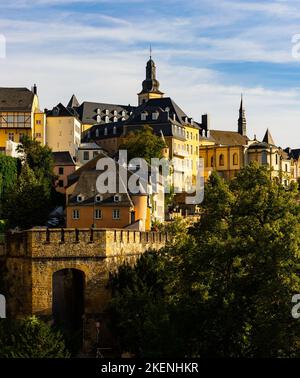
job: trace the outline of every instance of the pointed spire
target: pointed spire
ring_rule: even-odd
[[[263,143],[264,142],[268,144],[276,146],[275,145],[275,144],[270,132],[269,129],[267,129],[265,135],[263,139]]]
[[[246,121],[245,110],[243,104],[243,94],[241,94],[241,99],[239,111],[238,128],[238,133],[244,136],[246,136],[246,126],[247,122]]]
[[[79,103],[75,95],[73,94],[67,106],[68,107],[72,108],[80,106],[79,105]]]

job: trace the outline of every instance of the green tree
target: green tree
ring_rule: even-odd
[[[36,178],[33,170],[25,163],[22,167],[21,173],[17,180],[15,187],[5,196],[5,200],[3,206],[5,215],[8,221],[9,227],[19,227],[23,229],[27,229],[39,225],[44,225],[52,205],[48,184],[44,180],[40,181]]]
[[[189,236],[169,245],[157,254],[149,271],[154,271],[157,281],[148,282],[142,278],[149,267],[142,258],[135,267],[126,267],[126,276],[131,277],[127,282],[136,282],[134,287],[124,280],[124,271],[112,279],[113,295],[111,310],[116,314],[114,318],[116,329],[121,323],[126,326],[129,320],[136,325],[134,335],[139,335],[137,342],[132,342],[128,333],[119,333],[122,342],[126,344],[126,349],[139,355],[162,357],[169,356],[234,357],[300,357],[300,323],[291,317],[291,299],[293,294],[300,293],[299,262],[300,226],[300,212],[295,185],[288,190],[273,182],[267,170],[253,163],[243,169],[231,183],[227,184],[214,173],[206,186],[200,221],[190,231]],[[157,320],[156,308],[162,312],[162,319]],[[139,321],[134,323],[134,310],[137,317]],[[160,289],[155,290],[159,281]],[[145,338],[145,326],[148,333]]]
[[[14,320],[2,319],[0,323],[0,358],[66,358],[70,357],[70,353],[66,350],[64,341],[60,332],[54,330],[48,325],[35,317],[30,317],[23,320]]]
[[[162,152],[166,145],[164,141],[160,136],[156,136],[150,126],[144,126],[143,130],[132,131],[127,135],[119,149],[127,150],[128,156],[128,160],[135,158],[144,158],[150,165],[151,161],[151,158],[163,158]]]

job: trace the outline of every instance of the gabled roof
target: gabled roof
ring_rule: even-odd
[[[269,130],[270,129],[267,129],[265,135],[263,139],[263,142],[267,143],[271,145],[274,145],[275,147],[275,143],[273,139]]]
[[[210,130],[210,137],[216,144],[223,145],[229,145],[233,146],[238,145],[246,145],[249,139],[247,136],[243,136],[237,132],[230,131],[214,130]]]
[[[71,156],[69,151],[63,151],[61,152],[52,152],[53,158],[55,165],[70,165],[75,166],[76,164]]]
[[[131,195],[127,189],[127,182],[123,183],[121,177],[127,177],[127,179],[135,173],[122,166],[116,161],[111,158],[106,154],[101,152],[95,158],[88,162],[73,173],[68,176],[68,187],[76,183],[77,183],[73,193],[70,199],[69,203],[73,205],[86,205],[94,202],[94,198],[97,193],[96,183],[101,171],[96,169],[98,160],[105,157],[109,159],[116,164],[116,186],[117,190],[116,193],[99,193],[102,197],[101,205],[114,206],[133,206],[133,203],[131,199]],[[121,194],[121,201],[116,203],[114,200],[114,194]],[[83,202],[77,203],[77,195],[83,195],[85,198]],[[119,193],[119,188],[123,188],[126,193]],[[144,184],[148,184],[148,182]]]
[[[31,112],[34,98],[34,93],[30,90],[26,88],[8,88],[0,87],[0,111],[18,111]]]
[[[47,117],[78,117],[78,115],[76,111],[72,108],[68,107],[66,107],[61,103],[57,104],[52,110],[45,110]]]

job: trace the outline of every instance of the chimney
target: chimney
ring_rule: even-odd
[[[34,95],[37,95],[37,86],[35,83],[33,87],[32,86],[32,91]]]
[[[210,118],[208,114],[204,114],[203,116],[202,114],[202,128],[206,130],[210,129]]]

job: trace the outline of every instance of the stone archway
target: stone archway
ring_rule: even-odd
[[[83,325],[83,318],[85,307],[85,275],[83,271],[71,268],[59,270],[53,273],[52,280],[52,314],[54,322],[56,325],[64,329],[68,332],[81,332]]]

